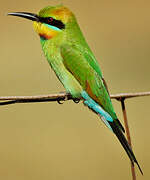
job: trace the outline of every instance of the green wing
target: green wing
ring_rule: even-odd
[[[82,53],[79,49],[75,47],[75,45],[71,46],[73,45],[64,44],[66,45],[61,46],[61,53],[63,60],[63,62],[67,70],[73,74],[73,75],[81,85],[84,90],[106,111],[111,115],[113,119],[117,119],[116,115],[113,108],[105,83],[102,77],[102,75],[97,62],[93,60],[92,59],[89,55],[88,57],[88,53]]]
[[[81,51],[73,45],[63,44],[60,49],[63,62],[67,70],[75,77],[82,87],[89,95],[92,99],[96,101],[105,111],[109,113],[119,127],[124,133],[124,129],[119,120],[118,120],[111,101],[108,91],[106,83],[103,78],[99,67],[97,61],[90,56],[90,54],[86,53],[86,55]]]

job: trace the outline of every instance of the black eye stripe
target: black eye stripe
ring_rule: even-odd
[[[50,17],[42,18],[44,17],[39,17],[40,22],[42,22],[56,27],[60,29],[65,29],[65,25],[62,21],[54,19],[55,18]]]

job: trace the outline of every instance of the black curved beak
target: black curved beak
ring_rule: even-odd
[[[8,13],[8,15],[16,16],[28,19],[30,20],[39,22],[40,20],[37,14],[30,13],[24,12],[11,12],[13,13]]]

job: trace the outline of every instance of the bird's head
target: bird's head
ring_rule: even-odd
[[[40,36],[42,38],[46,40],[54,37],[59,33],[63,32],[65,29],[67,25],[72,19],[74,17],[72,12],[67,8],[61,5],[60,5],[52,7],[53,6],[49,6],[41,10],[40,11],[38,14],[29,13],[25,12],[20,12],[8,13],[8,15],[18,16],[21,17],[34,21],[33,25],[35,30]]]

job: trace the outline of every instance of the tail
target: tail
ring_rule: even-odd
[[[109,129],[113,131],[114,135],[115,134],[122,145],[131,161],[132,164],[136,163],[142,175],[143,175],[142,169],[141,168],[130,146],[123,133],[123,128],[121,124],[118,120],[113,120],[111,116],[105,111],[101,108],[99,104],[97,104],[94,100],[90,98],[86,92],[84,91],[82,94],[83,99],[84,97],[84,104],[90,108],[88,109],[90,109],[96,113],[100,116],[102,120]],[[120,124],[117,123],[119,122]]]
[[[124,135],[118,126],[116,126],[115,122],[111,122],[109,123],[113,131],[122,145],[131,161],[132,164],[136,163],[142,175],[143,175],[142,169],[141,168],[137,160],[136,159],[136,158],[131,148]]]

